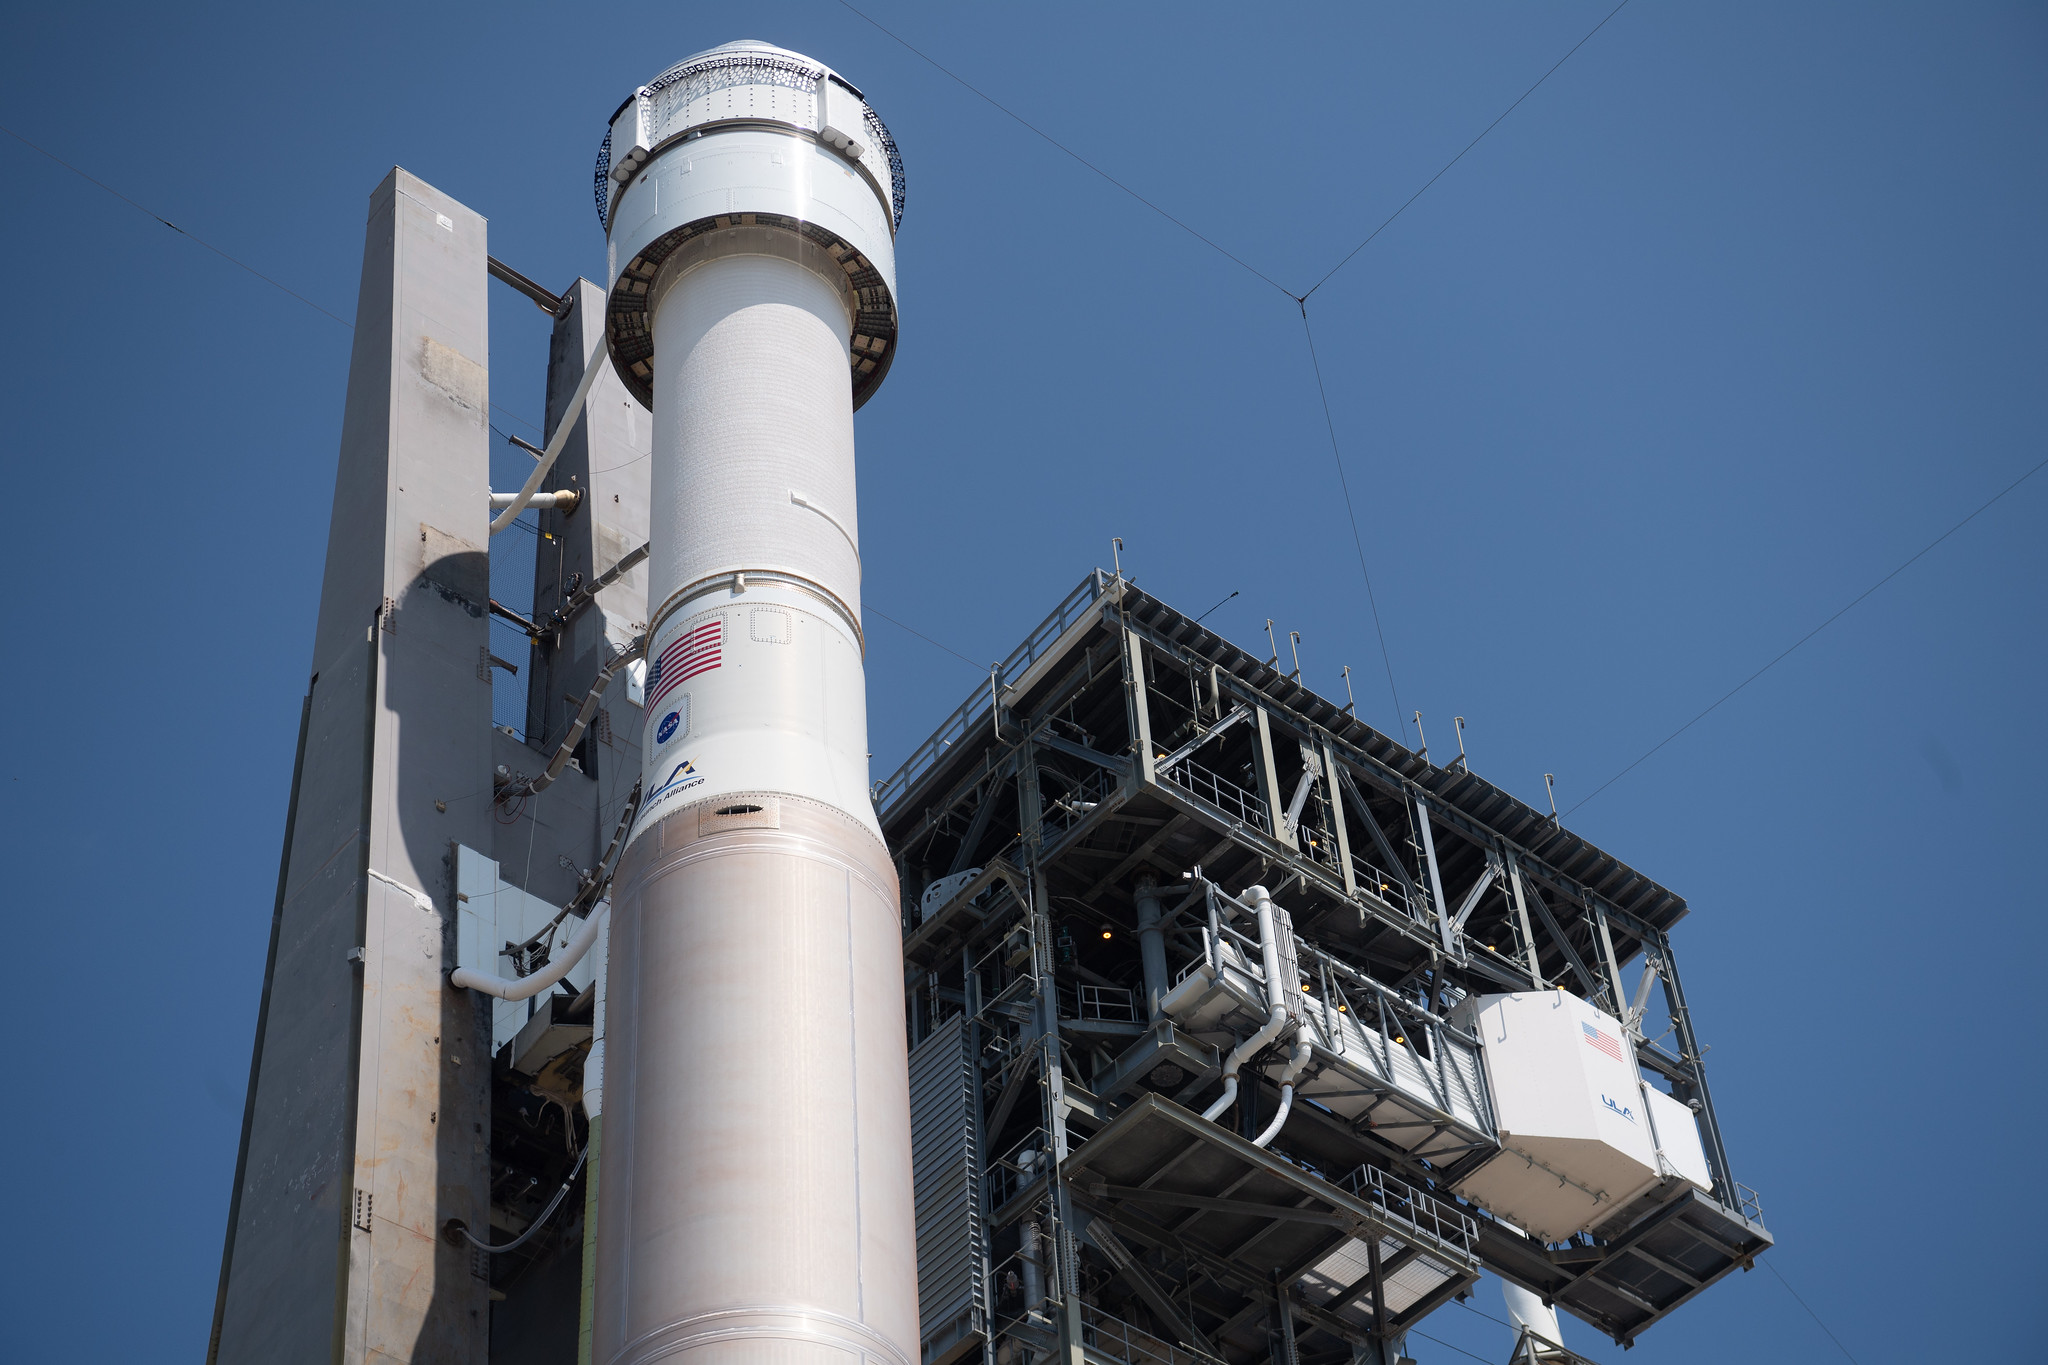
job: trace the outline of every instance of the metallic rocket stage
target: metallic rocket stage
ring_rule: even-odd
[[[692,56],[639,90],[615,115],[608,147],[608,341],[613,365],[654,417],[643,810],[614,880],[593,1350],[600,1365],[672,1360],[916,1360],[918,1327],[898,882],[875,820],[868,785],[852,410],[880,378],[895,331],[893,244],[901,183],[880,124],[854,89],[811,59],[753,42]]]

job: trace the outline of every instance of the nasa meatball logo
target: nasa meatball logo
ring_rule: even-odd
[[[678,711],[670,711],[659,722],[656,732],[656,739],[658,744],[665,744],[673,737],[680,725],[680,716]]]

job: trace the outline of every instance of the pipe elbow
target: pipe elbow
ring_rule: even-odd
[[[448,978],[451,987],[472,989],[508,1001],[526,1000],[551,988],[565,977],[586,955],[600,933],[602,912],[594,909],[565,948],[539,971],[525,977],[510,979],[466,967],[458,967]]]
[[[1289,1115],[1294,1097],[1294,1087],[1290,1084],[1283,1084],[1281,1088],[1281,1101],[1271,1122],[1252,1142],[1255,1147],[1264,1148],[1278,1135]]]
[[[1280,1083],[1281,1101],[1273,1119],[1265,1130],[1253,1141],[1253,1145],[1263,1148],[1269,1144],[1280,1132],[1290,1112],[1295,1093],[1295,1083],[1312,1058],[1312,1042],[1306,1029],[1298,1026],[1293,1047],[1283,1070]]]

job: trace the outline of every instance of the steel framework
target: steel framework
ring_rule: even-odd
[[[1455,762],[1439,767],[1334,704],[1116,575],[1096,571],[1081,583],[874,795],[904,890],[904,944],[914,1077],[958,1056],[961,1101],[916,1113],[925,1365],[947,1365],[980,1349],[999,1365],[1042,1354],[1126,1364],[1391,1359],[1404,1331],[1491,1269],[1625,1343],[1771,1244],[1752,1193],[1734,1181],[1670,939],[1683,899]],[[1641,1069],[1697,1115],[1714,1193],[1669,1179],[1565,1244],[1546,1245],[1458,1197],[1458,1180],[1502,1151],[1482,1094],[1460,1099],[1456,1059],[1476,1050],[1451,1017],[1466,996],[1557,987],[1624,1018]],[[1197,1116],[1218,1082],[1222,1058],[1147,999],[1141,938],[1151,936],[1181,976],[1210,963],[1234,934],[1217,909],[1257,882],[1291,914],[1304,1006],[1320,1037],[1388,1054],[1313,1068],[1280,1136],[1265,1148],[1250,1140],[1274,1115],[1272,1082],[1254,1065],[1230,1128]],[[974,1174],[970,1182],[927,1180],[935,1162]]]

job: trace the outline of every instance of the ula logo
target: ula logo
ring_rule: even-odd
[[[1634,1125],[1636,1121],[1631,1108],[1617,1104],[1613,1099],[1603,1093],[1601,1097],[1604,1105],[1609,1111]]]
[[[678,711],[670,711],[660,720],[656,733],[657,744],[665,744],[675,734],[680,724],[680,716]]]
[[[668,776],[647,798],[647,804],[651,805],[654,800],[671,791],[686,790],[702,783],[704,779],[696,773],[691,761],[686,759],[676,765]]]

